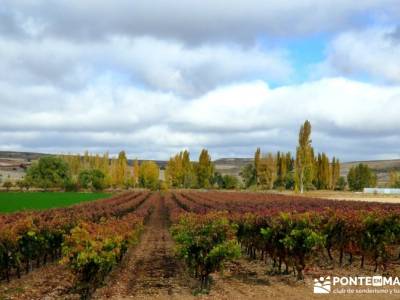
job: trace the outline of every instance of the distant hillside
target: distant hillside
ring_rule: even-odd
[[[361,163],[367,164],[370,167],[375,171],[378,177],[378,181],[381,186],[387,183],[389,178],[389,172],[395,170],[400,172],[400,159],[395,160],[385,160],[363,161],[358,161],[342,163],[341,172],[341,176],[346,176],[351,166]],[[222,158],[214,161],[215,166],[217,171],[223,174],[229,174],[238,176],[242,168],[247,164],[252,163],[253,159],[251,158]],[[12,165],[16,164],[25,163],[49,154],[40,153],[22,152],[0,151],[0,170],[7,165],[12,161]],[[154,161],[159,165],[161,169],[165,168],[167,161],[159,160]],[[134,160],[128,160],[128,162],[131,166]],[[19,170],[9,170],[14,172]],[[143,160],[139,160],[141,163]]]
[[[24,160],[28,161],[32,160],[36,160],[43,156],[50,155],[48,154],[38,153],[26,152],[22,152],[4,151],[0,151],[0,159],[9,159]]]
[[[400,159],[396,159],[394,160],[385,160],[363,161],[358,161],[352,162],[342,163],[341,168],[341,175],[343,176],[347,176],[347,174],[350,168],[360,163],[366,164],[373,170],[374,170],[377,175],[378,179],[378,183],[381,185],[385,185],[389,180],[389,173],[392,171],[396,171],[400,172]]]
[[[214,161],[214,164],[217,171],[225,175],[225,174],[238,176],[241,170],[244,166],[253,162],[253,158],[222,158]]]

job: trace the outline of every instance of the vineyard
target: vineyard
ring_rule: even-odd
[[[400,260],[400,205],[392,204],[326,200],[300,197],[254,193],[208,192],[186,190],[166,192],[129,192],[107,199],[39,212],[28,212],[0,215],[0,299],[79,299],[119,299],[132,296],[143,297],[158,295],[168,297],[174,294],[188,299],[197,293],[202,297],[232,298],[247,285],[253,294],[274,296],[274,288],[289,293],[303,293],[312,296],[310,281],[316,276],[334,273],[398,275]]]

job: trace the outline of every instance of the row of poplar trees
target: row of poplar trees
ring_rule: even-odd
[[[245,174],[244,179],[247,186],[256,185],[268,189],[277,188],[296,189],[302,192],[306,189],[334,189],[338,188],[338,183],[344,179],[340,177],[340,161],[335,157],[330,161],[328,156],[324,153],[315,154],[312,146],[311,135],[311,124],[307,120],[300,128],[298,144],[294,158],[290,152],[286,153],[279,152],[274,156],[271,152],[263,156],[259,147],[254,154],[254,164],[243,171],[241,175]],[[253,177],[249,176],[251,167],[253,170]]]
[[[186,150],[181,152],[170,158],[167,164],[165,172],[165,179],[168,186],[178,188],[210,188],[213,184],[215,172],[211,157],[206,149],[203,149],[200,153],[198,162],[190,162],[190,153]]]
[[[99,170],[104,176],[104,187],[134,187],[157,188],[159,181],[159,167],[154,161],[143,161],[140,165],[138,160],[134,160],[132,167],[128,165],[128,160],[125,152],[121,151],[116,158],[110,158],[108,153],[101,155],[97,154],[93,156],[86,151],[82,157],[80,154],[74,155],[62,155],[61,158],[68,164],[70,173],[73,180],[78,181],[82,173],[93,170]]]

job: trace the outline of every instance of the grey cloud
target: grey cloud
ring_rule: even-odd
[[[258,35],[290,36],[341,29],[358,23],[361,15],[367,15],[374,11],[379,15],[383,13],[389,17],[396,18],[390,14],[396,11],[397,0],[367,0],[360,2],[341,0],[333,2],[329,0],[267,1],[260,0],[236,1],[214,1],[210,0],[196,1],[161,0],[151,1],[142,0],[138,1],[121,0],[115,1],[77,0],[43,1],[21,1],[5,0],[5,5],[10,11],[17,12],[27,18],[31,18],[33,24],[38,24],[36,30],[44,35],[62,36],[66,38],[80,40],[95,40],[102,39],[115,35],[142,36],[152,36],[163,38],[179,39],[196,43],[207,41],[230,40],[253,41]]]

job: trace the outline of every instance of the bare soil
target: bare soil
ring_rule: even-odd
[[[180,298],[186,298],[191,296],[192,284],[192,280],[186,275],[187,273],[182,263],[174,254],[174,243],[168,230],[169,219],[167,210],[164,204],[164,200],[161,198],[150,217],[140,243],[136,248],[132,248],[125,257],[121,265],[115,269],[109,277],[105,287],[98,289],[93,297],[96,299],[127,299]]]
[[[0,300],[6,299],[10,300],[19,299],[17,300],[40,299],[50,300],[53,299],[79,299],[78,295],[69,294],[73,284],[73,275],[63,266],[57,263],[53,263],[42,267],[22,276],[21,279],[15,279],[8,283],[0,282]]]

